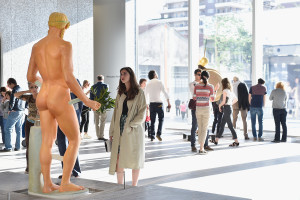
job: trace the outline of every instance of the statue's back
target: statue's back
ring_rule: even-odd
[[[37,67],[42,77],[43,82],[37,101],[37,105],[40,110],[50,109],[51,110],[58,110],[57,103],[63,101],[66,103],[70,100],[69,93],[70,93],[69,88],[64,78],[63,65],[62,65],[64,57],[62,55],[66,45],[68,45],[68,43],[59,38],[47,36],[34,45],[34,56]]]
[[[38,69],[43,79],[45,85],[49,82],[52,84],[56,84],[58,83],[60,84],[65,83],[61,63],[61,54],[64,48],[64,46],[66,42],[59,38],[57,38],[45,37],[45,38],[39,41],[35,46],[35,58]],[[69,87],[65,84],[64,85],[65,87]]]

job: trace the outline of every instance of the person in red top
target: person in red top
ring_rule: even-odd
[[[181,105],[180,104],[180,109],[182,117],[182,120],[184,120],[186,112],[186,105],[184,101],[183,101]]]
[[[150,123],[150,118],[149,107],[147,106],[146,112],[145,127],[145,131],[148,131],[148,138],[151,138]],[[140,88],[144,90],[146,86],[147,82],[147,80],[143,78],[139,80],[139,82]]]
[[[211,110],[210,103],[210,101],[213,102],[215,97],[214,86],[208,83],[209,75],[208,71],[203,71],[202,70],[200,83],[195,85],[193,99],[196,100],[196,114],[198,125],[198,141],[200,145],[199,155],[204,155],[208,153],[204,150],[204,144],[206,139],[207,133],[208,124]],[[217,84],[216,90],[218,89],[218,85]]]

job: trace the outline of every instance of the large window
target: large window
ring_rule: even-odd
[[[218,7],[217,12],[211,15],[200,14],[199,18],[204,23],[200,27],[200,51],[202,56],[204,56],[204,52],[209,61],[208,68],[212,68],[217,70],[221,73],[222,77],[227,77],[231,79],[234,75],[240,77],[240,79],[249,82],[251,79],[250,75],[251,70],[252,40],[252,33],[251,29],[252,25],[251,20],[252,20],[251,11],[251,2],[240,2],[238,1],[233,4],[229,4],[243,9],[239,12],[231,12],[233,7],[223,7],[222,4],[216,3],[215,6]]]
[[[137,53],[138,57],[138,79],[147,77],[149,71],[154,70],[158,73],[159,79],[162,80],[170,96],[172,104],[177,98],[183,101],[187,101],[189,97],[188,96],[188,39],[188,1],[168,0],[158,0],[154,1],[144,0],[139,0],[137,6],[137,10],[138,32],[137,36],[138,42],[138,49]]]
[[[266,1],[263,5],[263,10],[261,18],[263,21],[264,30],[262,39],[263,47],[263,69],[263,73],[269,93],[274,89],[275,85],[278,81],[283,81],[286,85],[286,90],[289,94],[288,105],[288,118],[294,119],[299,117],[300,85],[300,80],[299,82],[300,74],[300,28],[294,23],[296,19],[299,19],[300,15],[300,1],[276,0],[278,1]],[[271,107],[270,102],[268,107]],[[270,116],[271,112],[269,112]]]
[[[236,75],[250,87],[260,77],[265,79],[269,94],[273,89],[277,81],[285,81],[289,95],[288,109],[290,117],[299,117],[300,87],[300,29],[292,23],[300,17],[300,0],[265,0],[261,1],[245,0],[219,0],[213,1],[199,0],[199,59],[205,55],[210,62],[206,67],[219,71],[222,76],[231,79]],[[188,59],[189,19],[188,0],[157,0],[153,1],[143,0],[126,0],[137,2],[136,27],[135,35],[137,43],[135,64],[138,78],[147,78],[148,70],[156,70],[170,94],[171,102],[178,98],[183,101],[187,101],[189,97],[188,92],[188,78],[193,79],[193,77],[189,77]],[[265,118],[272,118],[271,105],[268,101]],[[257,17],[258,9],[252,7],[254,2],[259,3],[261,10]],[[257,31],[257,23],[261,25]]]

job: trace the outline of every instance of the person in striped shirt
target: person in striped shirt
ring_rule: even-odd
[[[214,101],[215,95],[215,93],[214,86],[208,83],[209,76],[209,72],[205,71],[203,71],[202,70],[200,83],[195,85],[193,99],[196,100],[196,114],[198,126],[198,141],[200,145],[199,155],[204,155],[208,153],[204,150],[204,144],[206,139],[207,133],[208,124],[211,110],[210,103],[210,101]]]

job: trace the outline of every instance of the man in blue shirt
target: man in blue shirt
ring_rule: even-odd
[[[24,119],[25,101],[22,100],[15,97],[14,94],[18,92],[22,91],[21,87],[19,86],[14,78],[9,78],[7,82],[7,86],[12,89],[12,93],[10,97],[9,108],[9,115],[6,122],[4,129],[5,129],[5,148],[2,149],[1,152],[7,152],[12,151],[11,136],[12,132],[15,127],[16,134],[15,151],[19,151],[21,147],[20,146],[20,138],[22,130],[22,126]]]
[[[258,79],[258,84],[251,87],[249,93],[249,97],[250,109],[252,128],[253,140],[255,141],[257,140],[256,125],[256,114],[258,117],[259,128],[258,141],[264,141],[263,137],[262,139],[263,129],[263,110],[262,108],[265,104],[265,100],[267,92],[266,93],[266,88],[264,85],[265,82],[262,78]]]
[[[94,121],[95,125],[96,133],[98,140],[106,140],[104,137],[104,133],[105,123],[107,116],[106,112],[104,111],[103,113],[95,111],[94,112]],[[102,90],[110,87],[108,85],[104,83],[104,76],[102,75],[98,75],[97,80],[99,81],[91,87],[90,99],[94,101],[95,97],[99,97]],[[95,93],[93,92],[94,90],[95,92]]]

